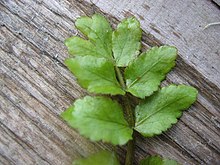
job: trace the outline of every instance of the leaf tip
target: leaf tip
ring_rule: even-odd
[[[68,121],[72,119],[72,113],[74,110],[74,106],[73,105],[71,106],[65,110],[65,111],[60,114],[60,117],[66,121]]]
[[[67,58],[64,60],[64,64],[69,68],[69,67],[71,64],[71,62],[73,58]]]

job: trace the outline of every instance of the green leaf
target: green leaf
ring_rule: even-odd
[[[125,94],[125,93],[121,88],[117,80],[116,81],[116,77],[113,64],[111,62],[104,58],[98,58],[91,56],[84,56],[82,57],[78,56],[74,58],[65,59],[65,63],[69,69],[78,79],[79,84],[83,87],[88,89],[89,92],[106,94],[110,94],[114,95],[119,94]]]
[[[75,101],[74,105],[70,107],[67,111],[63,112],[61,116],[74,128],[78,129],[81,134],[89,138],[93,141],[97,141],[101,140],[105,142],[110,142],[115,145],[121,145],[125,144],[128,140],[132,139],[132,135],[133,131],[125,120],[123,114],[121,106],[115,101],[113,101],[109,98],[99,96],[95,97],[86,96],[85,98]]]
[[[78,18],[75,23],[76,27],[84,34],[88,37],[91,42],[95,45],[96,49],[95,49],[98,54],[100,54],[104,57],[109,58],[107,59],[112,59],[112,29],[108,21],[102,16],[98,14],[96,14],[91,17],[93,18],[86,17],[86,16]]]
[[[181,165],[174,160],[166,159],[164,159],[160,158],[162,157],[156,156],[151,156],[147,157],[148,158],[142,160],[140,163],[140,165]]]
[[[122,67],[127,66],[129,62],[130,62],[136,58],[139,53],[140,47],[141,49],[141,45],[140,41],[142,32],[141,30],[139,21],[134,17],[132,17],[124,20],[118,25],[116,31],[113,32],[112,38],[113,50],[113,54],[115,58],[117,66]]]
[[[150,97],[146,98],[141,104],[136,107],[135,112],[136,121],[135,126],[135,130],[142,134],[144,136],[149,137],[160,134],[164,131],[165,131],[172,126],[171,125],[177,122],[177,118],[178,118],[182,115],[182,111],[190,107],[192,103],[196,102],[197,93],[198,93],[196,89],[192,87],[183,85],[171,85],[167,87],[164,87],[159,91]]]
[[[71,37],[65,40],[65,45],[67,46],[69,54],[71,55],[78,56],[76,55],[81,56],[85,56],[89,55],[98,57],[102,57],[102,54],[98,54],[101,53],[96,51],[96,47],[90,42],[86,40],[84,40],[78,37]]]
[[[160,83],[175,64],[175,60],[177,55],[177,50],[175,47],[167,46],[162,46],[160,47],[154,47],[145,53],[141,54],[137,59],[126,68],[125,72],[125,76],[127,88],[127,91],[134,95],[135,96],[140,98],[144,98],[146,96],[150,96],[154,91],[158,90]]]
[[[116,155],[114,153],[107,151],[101,151],[97,153],[92,155],[87,158],[77,160],[73,162],[73,165],[120,165],[119,161],[117,159]]]

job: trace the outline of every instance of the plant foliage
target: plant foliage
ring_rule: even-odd
[[[75,101],[74,105],[68,108],[68,110],[62,113],[62,117],[73,127],[78,129],[81,134],[89,138],[93,141],[103,140],[103,141],[121,145],[125,144],[128,140],[132,139],[132,130],[129,126],[127,122],[124,118],[122,108],[117,102],[105,97],[99,96],[95,97],[87,96],[82,99]]]
[[[123,145],[132,139],[133,130],[140,132],[144,137],[151,137],[160,134],[165,131],[177,122],[183,111],[190,107],[195,102],[197,95],[197,90],[192,87],[184,85],[170,85],[166,87],[160,88],[161,81],[165,79],[166,74],[174,67],[177,54],[177,49],[172,46],[167,46],[154,47],[145,52],[140,53],[141,45],[141,30],[139,21],[134,17],[124,19],[117,27],[115,31],[113,31],[108,21],[102,15],[96,14],[91,17],[84,16],[77,19],[75,23],[77,29],[83,33],[88,39],[84,39],[74,36],[65,40],[65,44],[71,57],[65,60],[65,64],[77,79],[80,85],[91,93],[100,94],[120,95],[123,97],[128,97],[124,94],[129,93],[135,97],[141,98],[142,100],[131,113],[133,113],[135,124],[132,125],[126,121],[126,108],[121,106],[117,101],[111,99],[106,96],[87,96],[81,99],[76,100],[73,105],[60,115],[66,121],[81,134],[93,141],[100,141],[109,142],[115,145]],[[105,150],[86,159],[82,159],[74,162],[75,165],[85,165],[89,164],[94,165],[98,164],[109,165],[114,165],[119,164],[116,159],[115,155]],[[150,157],[142,161],[140,165],[148,165],[155,164],[159,165],[174,164],[176,162],[165,159],[164,160],[159,157]],[[129,102],[124,103],[129,105]]]
[[[120,163],[119,163],[115,154],[107,151],[99,151],[101,152],[92,155],[85,159],[80,159],[73,162],[73,165],[120,165]]]
[[[164,159],[158,156],[151,156],[147,157],[148,158],[142,160],[140,163],[140,165],[179,165],[176,161],[168,159]]]

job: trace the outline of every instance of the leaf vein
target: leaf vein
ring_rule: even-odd
[[[180,99],[175,100],[175,102],[172,102],[168,104],[165,104],[165,105],[161,107],[157,110],[151,114],[145,117],[141,120],[138,122],[136,126],[138,126],[145,122],[147,120],[154,115],[162,110],[164,110],[162,109],[170,105],[171,105],[180,100],[187,97],[188,96],[184,96],[182,97],[178,98]]]
[[[130,88],[143,78],[144,75],[146,74],[159,63],[162,58],[162,55],[159,59],[159,60],[156,61],[149,69],[145,71],[139,76],[137,76],[137,78],[126,88]]]

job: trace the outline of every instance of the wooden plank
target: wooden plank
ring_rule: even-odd
[[[215,4],[216,3],[219,7],[220,5],[220,0],[213,0]]]
[[[1,78],[0,85],[1,89],[0,118],[0,163],[5,164],[71,164],[73,159],[93,153],[101,149],[113,149],[110,145],[99,143],[92,143],[67,126],[58,116],[63,111],[77,98],[82,97],[87,94],[77,83],[74,78],[64,66],[63,61],[67,56],[66,48],[62,45],[65,38],[77,33],[74,27],[74,20],[81,15],[90,15],[97,11],[108,17],[114,28],[123,16],[133,14],[144,18],[141,22],[144,30],[143,39],[144,50],[150,46],[176,42],[181,55],[177,61],[177,66],[168,76],[164,84],[171,83],[181,83],[190,84],[199,89],[199,95],[197,103],[185,113],[178,124],[162,135],[154,138],[146,139],[137,134],[136,156],[135,165],[142,158],[150,154],[156,154],[175,159],[184,164],[220,164],[220,125],[219,121],[220,115],[220,93],[218,77],[212,78],[220,72],[214,71],[208,76],[211,57],[206,57],[200,66],[194,58],[186,58],[192,48],[198,46],[202,50],[193,52],[200,60],[208,50],[215,61],[213,70],[218,70],[217,62],[219,55],[212,53],[219,48],[218,34],[215,28],[210,28],[211,32],[203,36],[211,35],[212,40],[200,43],[197,39],[192,47],[187,41],[194,31],[193,26],[189,26],[189,32],[183,35],[185,39],[174,39],[173,32],[179,32],[180,24],[175,26],[176,30],[170,32],[169,29],[161,30],[164,24],[159,21],[160,16],[156,22],[153,31],[146,14],[140,13],[138,5],[145,5],[143,10],[152,9],[150,17],[156,16],[161,4],[156,5],[151,1],[138,1],[133,9],[134,4],[124,1],[120,2],[114,1],[98,1],[93,4],[89,1],[61,1],[56,0],[44,1],[32,1],[26,0],[16,1],[10,0],[6,1],[2,0],[0,8],[1,14],[1,30],[0,34],[1,42],[0,58],[1,62],[0,71]],[[203,1],[202,4],[208,8],[200,11],[209,19],[218,16],[218,12],[212,3]],[[125,153],[124,147],[120,147],[117,151],[122,161]],[[162,4],[162,6],[170,5],[170,1]],[[214,44],[213,49],[207,48],[210,44]],[[158,29],[162,35],[155,34]],[[202,21],[202,16],[195,19]],[[196,10],[192,16],[196,18]],[[181,9],[181,3],[177,3],[179,7]],[[173,17],[170,21],[176,22]],[[128,8],[132,11],[125,12]],[[167,12],[162,9],[161,13]],[[187,0],[188,4],[193,2]],[[186,9],[185,4],[182,9]],[[166,20],[166,24],[171,23]],[[213,12],[209,13],[211,8]]]
[[[143,30],[153,35],[165,44],[175,45],[178,49],[181,57],[187,61],[206,77],[220,87],[220,32],[220,26],[215,26],[205,29],[204,28],[207,24],[220,21],[220,11],[218,6],[211,1],[203,0],[190,0],[184,1],[178,0],[174,2],[173,0],[161,0],[156,2],[152,0],[143,1],[145,0],[131,1],[121,1],[115,0],[99,1],[93,0],[92,2],[102,10],[113,15],[118,19],[122,19],[125,17],[133,15],[140,19]]]

